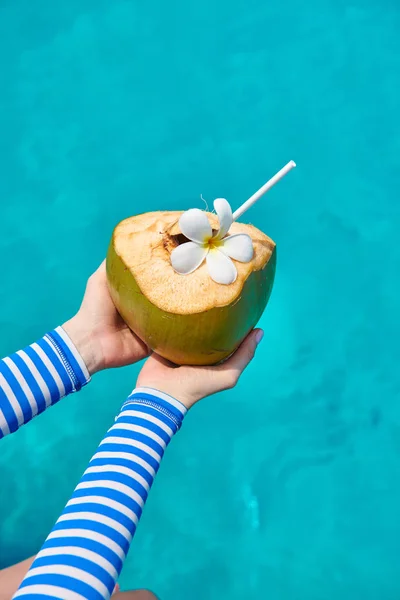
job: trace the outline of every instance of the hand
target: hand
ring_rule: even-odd
[[[108,368],[124,366],[138,361],[149,355],[149,349],[128,327],[118,313],[112,301],[107,285],[105,263],[104,261],[96,272],[89,278],[82,304],[78,312],[73,318],[62,326],[79,351],[91,375],[100,370]]]
[[[137,381],[137,387],[151,387],[168,394],[180,401],[188,409],[199,400],[214,393],[233,388],[237,383],[241,374],[254,357],[255,351],[263,336],[263,331],[259,328],[250,333],[238,349],[227,361],[220,365],[212,367],[205,367],[177,366],[155,354],[151,355],[142,368]]]

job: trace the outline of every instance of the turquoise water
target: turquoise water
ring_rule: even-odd
[[[0,0],[0,221],[1,225],[0,354],[10,353],[66,319],[77,309],[87,275],[102,261],[113,226],[124,217],[145,210],[202,207],[199,197],[226,196],[235,208],[292,157],[299,167],[246,215],[278,242],[279,260],[276,287],[262,322],[267,337],[237,389],[199,404],[170,448],[150,498],[121,581],[124,587],[148,586],[164,600],[337,600],[397,600],[400,595],[400,377],[398,373],[400,123],[399,113],[400,11],[397,0],[308,0],[304,3],[251,0],[213,3],[83,0],[67,2]],[[98,375],[84,392],[66,400],[0,445],[0,566],[5,566],[36,552],[125,396],[134,385],[137,367]]]

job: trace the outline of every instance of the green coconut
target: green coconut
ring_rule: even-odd
[[[275,243],[265,234],[251,225],[233,222],[229,234],[246,233],[253,239],[254,257],[249,263],[234,262],[238,273],[236,281],[229,285],[218,284],[211,279],[205,263],[190,275],[181,275],[175,272],[171,264],[170,255],[174,248],[187,240],[180,232],[178,221],[182,212],[151,212],[129,218],[118,224],[113,233],[107,257],[107,276],[111,295],[117,309],[127,324],[153,351],[177,364],[208,365],[219,363],[231,355],[257,323],[266,307],[273,286],[276,264],[276,254]],[[215,214],[207,213],[212,227],[218,230],[218,220]]]

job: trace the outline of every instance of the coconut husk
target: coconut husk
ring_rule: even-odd
[[[177,245],[188,241],[180,232],[178,224],[182,211],[149,212],[129,218],[118,224],[113,233],[107,257],[107,271],[110,293],[119,312],[131,329],[155,352],[177,364],[207,365],[219,363],[231,354],[255,325],[266,307],[273,285],[276,263],[275,243],[261,231],[251,225],[233,222],[229,234],[244,233],[249,234],[253,241],[254,257],[248,264],[234,261],[238,272],[237,280],[231,285],[219,285],[211,279],[205,263],[191,274],[183,276],[175,272],[170,262],[170,254]],[[218,220],[215,214],[207,213],[212,227],[218,230]]]

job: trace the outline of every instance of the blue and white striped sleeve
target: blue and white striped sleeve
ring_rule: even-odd
[[[106,600],[110,598],[122,568],[146,500],[165,449],[174,434],[180,428],[186,409],[180,402],[161,392],[148,388],[141,388],[135,390],[124,404],[112,427],[108,431],[89,464],[66,507],[49,535],[14,597],[29,600]]]
[[[15,431],[24,424],[69,393],[77,391],[90,380],[90,376],[83,360],[70,338],[60,326],[32,345],[10,356],[0,360],[0,438]]]

